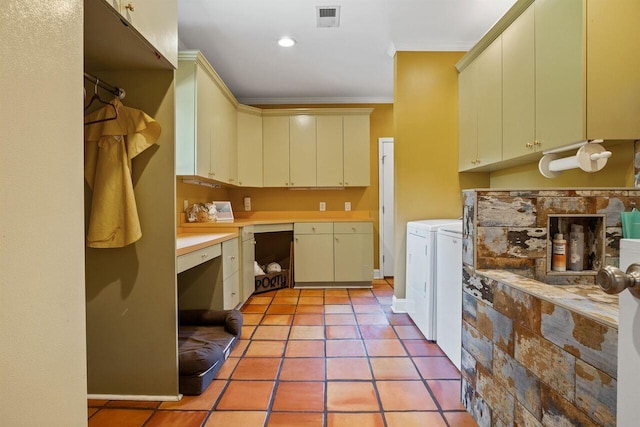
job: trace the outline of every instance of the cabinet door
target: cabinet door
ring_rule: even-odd
[[[229,310],[235,308],[240,302],[239,274],[237,271],[230,276],[224,279],[223,284],[223,310]]]
[[[253,237],[242,242],[242,261],[241,288],[242,300],[245,301],[252,295],[255,289],[254,263],[255,257],[255,241]]]
[[[476,63],[472,61],[465,69],[461,71],[458,77],[459,117],[459,171],[463,171],[471,169],[476,166],[477,152],[477,114],[475,90],[476,70]]]
[[[537,0],[534,4],[535,9],[536,101],[536,137],[543,150],[577,142],[585,139],[585,80],[583,64],[584,53],[583,32],[583,0]]]
[[[177,65],[178,30],[177,27],[177,0],[158,0],[154,1],[140,0],[120,0],[120,13],[152,46],[174,66]]]
[[[204,177],[210,177],[211,171],[211,148],[214,124],[212,118],[214,114],[214,108],[212,100],[215,96],[216,88],[215,84],[204,70],[198,66],[196,73],[196,113],[196,136],[195,147],[196,153],[195,160],[196,164],[195,171],[196,175]]]
[[[290,158],[289,170],[290,182],[290,186],[299,187],[316,187],[316,117],[308,115],[295,115],[290,117],[290,138],[289,142]]]
[[[294,240],[294,278],[295,282],[330,282],[334,281],[334,269],[333,234],[296,234]]]
[[[334,234],[334,260],[335,282],[358,282],[365,281],[370,282],[373,278],[373,234]]]
[[[476,60],[477,64],[476,87],[477,125],[477,143],[478,161],[477,166],[486,166],[502,160],[502,46],[501,37],[499,37],[481,53]]]
[[[531,153],[535,148],[535,63],[534,40],[534,6],[532,5],[509,26],[502,34],[503,54],[503,62],[502,66],[503,80],[503,159],[507,160]]]
[[[176,175],[196,175],[196,169],[197,155],[196,146],[197,124],[196,116],[198,97],[197,99],[196,64],[192,62],[180,61],[179,66],[176,72],[175,85],[176,113]]]
[[[263,117],[263,183],[264,187],[287,187],[289,184],[289,117],[285,116],[276,116],[272,117]]]
[[[343,131],[344,175],[344,186],[370,186],[370,119],[368,115],[343,116]]]
[[[237,160],[237,154],[232,157],[232,149],[235,150],[236,130],[237,126],[235,108],[225,96],[217,85],[214,85],[214,91],[212,99],[212,105],[213,111],[210,119],[212,123],[211,170],[210,177],[221,182],[235,184],[235,178],[231,176],[232,172],[231,164],[233,164],[233,173],[237,174],[235,164]],[[229,179],[234,178],[233,182]]]
[[[263,171],[262,158],[263,154],[262,141],[262,116],[242,111],[238,111],[237,122],[237,153],[238,183],[239,186],[253,187],[263,187]]]
[[[223,278],[227,279],[226,278],[239,271],[239,244],[238,237],[230,240],[224,241],[222,244],[222,252]]]
[[[316,142],[317,164],[317,186],[322,187],[328,187],[343,186],[343,120],[342,116],[317,116],[316,121]]]

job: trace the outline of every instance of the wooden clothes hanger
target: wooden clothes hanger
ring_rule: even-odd
[[[93,103],[97,101],[105,105],[109,105],[113,110],[114,116],[96,120],[84,122],[84,126],[96,123],[114,120],[118,118],[118,111],[116,106],[111,102],[105,101],[99,96],[98,91],[99,79],[96,78],[96,82],[94,88],[94,93],[89,102],[84,109],[85,113]]]

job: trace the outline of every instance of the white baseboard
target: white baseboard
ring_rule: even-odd
[[[101,400],[122,400],[145,401],[178,401],[182,399],[182,394],[176,395],[131,395],[109,394],[88,394],[87,397],[88,399]]]
[[[381,273],[380,269],[374,269],[373,278],[376,279],[384,279],[384,277]]]
[[[395,294],[392,298],[392,302],[391,306],[392,312],[397,313],[406,313],[406,299],[402,299],[396,298]]]

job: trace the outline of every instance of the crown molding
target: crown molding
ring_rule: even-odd
[[[252,105],[291,105],[314,104],[391,104],[394,102],[393,97],[292,97],[288,98],[238,98],[238,100],[241,104]]]

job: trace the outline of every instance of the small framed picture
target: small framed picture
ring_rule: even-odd
[[[234,219],[231,203],[228,201],[212,201],[215,207],[217,212],[217,222],[232,222]]]

